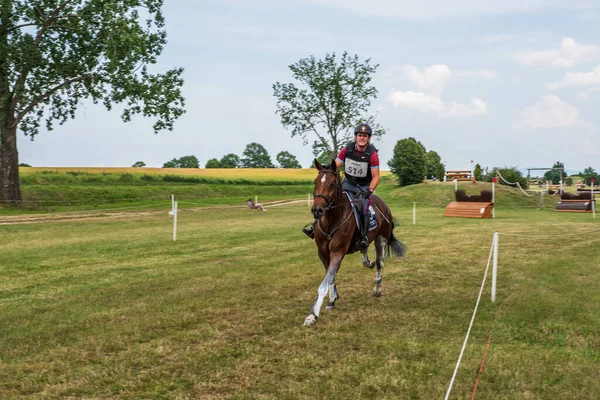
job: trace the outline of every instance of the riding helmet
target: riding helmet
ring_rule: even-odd
[[[366,123],[365,124],[364,122],[357,125],[354,130],[354,134],[355,136],[359,133],[367,133],[369,137],[369,139],[372,135],[372,130],[370,126]]]

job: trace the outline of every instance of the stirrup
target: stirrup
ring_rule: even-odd
[[[366,238],[364,235],[359,241],[358,246],[359,250],[363,250],[367,249],[369,245],[367,236]]]
[[[306,226],[302,228],[302,232],[309,237],[309,238],[314,239],[314,228],[311,224],[307,224]]]

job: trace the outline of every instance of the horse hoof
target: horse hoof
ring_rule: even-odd
[[[333,310],[335,307],[335,303],[331,302],[332,303],[327,304],[325,309],[328,310]]]
[[[303,326],[313,326],[316,322],[317,317],[313,314],[310,314],[310,315],[306,317],[304,321]]]
[[[382,290],[377,288],[376,287],[373,291],[373,296],[376,297],[381,297],[382,293]]]
[[[362,264],[364,268],[373,269],[375,267],[376,263],[375,261],[368,260],[364,260]]]

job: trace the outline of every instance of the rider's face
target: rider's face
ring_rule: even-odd
[[[356,138],[357,144],[361,147],[362,147],[366,146],[369,140],[369,138],[368,134],[364,133],[357,133]]]

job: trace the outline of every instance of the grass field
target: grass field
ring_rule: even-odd
[[[442,217],[448,189],[447,185],[398,189],[383,184],[381,192],[401,224],[395,233],[408,245],[408,257],[385,262],[382,298],[371,296],[374,271],[361,268],[359,254],[347,256],[337,278],[340,297],[333,312],[323,312],[315,327],[302,327],[324,275],[313,242],[300,234],[300,228],[312,218],[305,202],[268,207],[267,213],[232,206],[182,210],[179,216],[177,242],[172,242],[172,222],[166,211],[99,216],[94,219],[0,225],[3,240],[0,255],[0,398],[14,399],[443,399],[450,380],[470,321],[489,253],[493,232],[500,232],[497,302],[492,305],[488,280],[450,399],[470,399],[490,334],[491,341],[477,390],[477,399],[592,399],[600,392],[600,295],[598,291],[600,248],[600,225],[589,214],[565,213],[534,209],[538,200],[523,199],[509,189],[502,193],[494,221]],[[412,226],[412,202],[418,199],[417,224]]]

